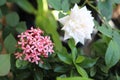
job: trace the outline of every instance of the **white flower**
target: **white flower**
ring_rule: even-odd
[[[73,38],[75,40],[75,44],[76,44],[80,41],[83,45],[84,44],[84,40],[87,39],[91,39],[91,33],[93,32],[94,26],[93,18],[91,14],[91,11],[88,11],[86,7],[84,7],[80,9],[79,8],[77,4],[76,3],[72,10],[71,11],[70,15],[68,15],[64,17],[59,19],[60,23],[61,23],[65,26],[61,29],[65,31],[64,40],[68,39],[69,38]]]

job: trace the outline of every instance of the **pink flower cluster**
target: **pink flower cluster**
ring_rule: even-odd
[[[53,48],[53,44],[52,41],[51,41],[49,36],[43,36],[43,32],[44,33],[41,29],[37,28],[39,29],[35,29],[31,28],[31,30],[28,30],[22,33],[20,34],[22,35],[18,35],[19,40],[18,42],[18,46],[21,50],[22,48],[22,52],[16,52],[15,54],[16,58],[23,60],[29,61],[29,62],[38,64],[38,62],[44,63],[43,62],[42,60],[41,57],[46,58],[48,57],[48,55],[53,53],[54,52]]]

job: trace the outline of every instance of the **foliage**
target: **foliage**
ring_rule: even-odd
[[[37,8],[34,7],[29,1],[30,0],[0,0],[0,54],[0,80],[119,80],[120,78],[120,74],[119,69],[120,65],[119,60],[120,62],[120,33],[119,29],[113,28],[109,25],[108,21],[112,19],[112,12],[116,5],[120,3],[120,0],[99,0],[96,2],[96,0],[84,0],[82,3],[82,0],[35,0],[37,4]],[[17,11],[11,9],[9,5],[9,4],[14,5],[14,4],[18,6],[27,13],[30,14],[34,15],[35,19],[34,21],[36,26],[44,31],[45,34],[50,36],[52,40],[54,43],[54,48],[55,52],[47,58],[45,59],[43,64],[41,63],[36,64],[27,62],[27,61],[16,59],[14,53],[18,50],[20,50],[16,47],[18,39],[17,35],[27,30],[27,26],[25,21],[21,21]],[[69,39],[68,41],[63,41],[59,38],[63,37],[62,32],[62,30],[58,30],[61,28],[61,24],[59,24],[52,13],[52,11],[56,11],[59,12],[57,16],[59,17],[59,18],[69,14],[70,13],[70,9],[74,6],[75,3],[78,3],[80,7],[87,5],[88,8],[93,12],[97,14],[97,16],[96,17],[100,20],[96,20],[94,21],[95,25],[95,29],[99,32],[95,34],[100,37],[96,40],[92,42],[90,46],[84,45],[79,47],[75,45],[75,43],[73,39]],[[89,54],[84,51],[84,49],[86,46],[90,49]],[[96,3],[97,4],[95,6],[94,3]],[[67,45],[67,47],[65,46],[63,45]]]

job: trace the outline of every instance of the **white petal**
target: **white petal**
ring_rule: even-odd
[[[65,23],[69,20],[69,16],[69,15],[62,18],[58,19],[58,21],[64,25],[65,25]]]
[[[81,42],[84,46],[84,42],[85,38],[79,35],[75,37],[75,34],[74,37],[73,37],[75,41],[75,45],[76,44],[79,42]]]
[[[66,33],[65,31],[64,40],[71,38],[72,37],[68,34],[70,33]]]
[[[79,10],[79,8],[77,4],[75,4],[72,10]]]

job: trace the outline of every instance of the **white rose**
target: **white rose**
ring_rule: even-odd
[[[83,45],[85,40],[86,39],[91,39],[91,33],[92,33],[94,29],[94,25],[93,18],[91,14],[91,11],[90,11],[86,9],[88,8],[84,7],[80,9],[79,8],[77,4],[76,3],[72,10],[71,11],[70,15],[68,15],[64,17],[59,19],[60,23],[61,23],[65,26],[61,29],[65,31],[64,40],[68,39],[69,38],[73,38],[75,40],[75,44],[76,44],[80,41]]]

